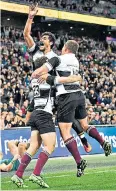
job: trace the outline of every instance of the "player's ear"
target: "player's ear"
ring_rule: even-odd
[[[53,45],[53,42],[50,42],[50,45]]]

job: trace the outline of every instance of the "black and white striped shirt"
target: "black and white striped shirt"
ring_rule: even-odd
[[[59,61],[60,59],[59,63],[57,62],[52,64],[50,63],[46,63],[47,68],[48,66],[49,71],[50,71],[54,68],[55,68],[57,76],[63,77],[67,77],[71,75],[77,75],[79,71],[79,63],[76,57],[75,58],[75,54],[69,53],[70,54],[66,54],[59,56]],[[81,91],[79,82],[72,82],[74,83],[62,84],[56,84],[56,87],[57,91],[56,96],[63,94],[72,93],[72,92]]]
[[[39,84],[38,79],[32,79],[31,84],[34,94],[34,109],[38,110],[42,110],[48,112],[52,114],[52,111],[54,99],[54,89],[52,89],[50,85],[45,82],[44,84]],[[55,56],[57,56],[52,50],[46,54],[44,54],[44,53],[40,51],[38,46],[34,44],[34,46],[29,49],[29,51],[32,55],[33,57],[33,61],[36,61],[36,59],[41,58],[43,56],[48,57],[46,58],[50,59]]]

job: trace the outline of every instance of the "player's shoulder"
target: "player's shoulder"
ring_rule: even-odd
[[[45,55],[48,59],[51,59],[53,57],[58,57],[58,55],[52,50]]]
[[[71,59],[69,59],[69,55],[67,54],[63,54],[65,55],[60,55],[59,58],[61,61],[62,62],[67,62]]]

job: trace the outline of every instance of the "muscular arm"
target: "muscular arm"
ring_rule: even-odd
[[[39,83],[43,83],[45,80],[49,85],[54,86],[52,85],[64,84],[76,82],[82,82],[82,76],[81,78],[80,74],[76,75],[71,75],[67,77],[54,76],[50,76],[50,75],[46,73],[46,74],[41,75],[38,80]]]
[[[82,82],[82,76],[81,78],[80,74],[76,75],[72,75],[68,77],[55,77],[57,78],[57,82],[60,84],[63,84],[77,82]]]
[[[34,71],[32,75],[32,78],[36,78],[42,75],[43,74],[47,73],[58,66],[60,63],[60,61],[58,57],[54,57],[50,59],[49,59],[39,68]]]
[[[31,32],[31,28],[33,21],[34,16],[37,14],[38,10],[38,4],[34,5],[31,5],[29,8],[29,13],[28,18],[24,29],[23,36],[24,34],[24,38],[29,48],[32,48],[34,45],[35,44],[33,39],[30,34]]]
[[[31,35],[30,36],[31,31],[31,27],[33,22],[33,19],[28,18],[25,26],[23,34],[24,36],[24,38],[28,46],[28,48],[30,48],[34,46],[34,44],[35,44],[33,39]]]
[[[53,85],[64,84],[76,82],[82,82],[82,78],[81,78],[80,74],[76,75],[71,75],[67,77],[52,76],[48,76],[48,74],[43,74],[45,75],[40,76],[40,81],[41,83],[43,78],[44,82],[46,79],[46,81],[49,85]]]

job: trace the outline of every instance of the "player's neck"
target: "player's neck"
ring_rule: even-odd
[[[51,48],[47,48],[44,52],[44,54],[48,54],[46,53],[51,52]]]

